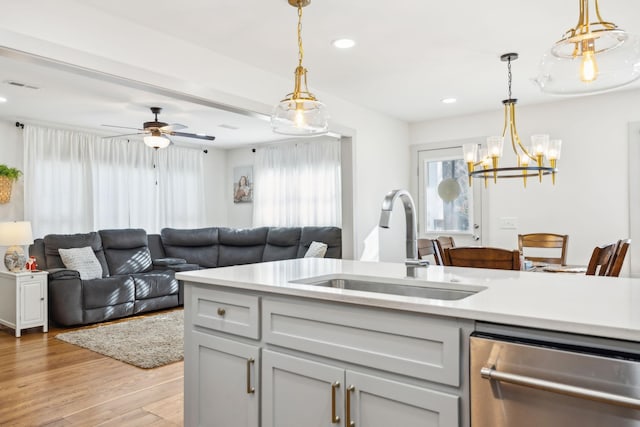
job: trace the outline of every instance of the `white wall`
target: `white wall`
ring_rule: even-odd
[[[155,32],[102,13],[73,0],[61,0],[57,2],[16,2],[0,16],[0,36],[4,46],[109,74],[147,83],[192,95],[203,99],[263,113],[269,114],[273,105],[290,87],[290,76],[277,76],[180,40],[170,38],[159,29]],[[356,257],[362,252],[362,240],[377,223],[380,204],[385,193],[393,188],[407,188],[409,183],[408,125],[401,121],[345,101],[337,96],[312,88],[314,92],[327,106],[332,117],[331,130],[352,137],[353,142],[354,202],[353,212],[355,220],[353,235]],[[159,45],[163,51],[172,52],[170,61],[163,55],[141,55],[140,52],[156,52]]]
[[[640,90],[568,99],[551,104],[517,107],[517,126],[521,139],[526,140],[534,133],[547,133],[563,140],[562,156],[558,163],[559,172],[556,185],[552,186],[547,176],[542,184],[533,181],[524,189],[520,180],[504,180],[489,186],[490,238],[488,245],[509,248],[517,248],[517,233],[542,232],[554,232],[569,235],[568,264],[586,264],[595,246],[612,242],[629,235],[628,156],[628,123],[640,120]],[[488,113],[419,123],[410,125],[410,144],[419,144],[500,134],[503,124],[502,105],[496,105],[496,110]],[[499,217],[517,217],[518,227],[514,230],[499,229]],[[505,154],[510,149],[505,143]],[[482,183],[476,179],[475,185]]]
[[[0,164],[5,164],[10,167],[15,167],[24,172],[23,156],[22,129],[15,127],[15,122],[11,122],[0,120]],[[0,222],[9,221],[20,221],[24,220],[24,182],[22,177],[13,185],[11,198],[8,203],[0,204]]]

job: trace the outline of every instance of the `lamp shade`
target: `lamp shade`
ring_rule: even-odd
[[[145,136],[143,139],[145,144],[150,147],[155,148],[165,148],[169,145],[171,141],[167,138],[163,136],[157,136],[152,135],[148,136]]]
[[[15,222],[4,222],[0,223],[0,246],[13,246],[15,245],[20,246],[28,245],[33,243],[33,237],[31,225],[30,221],[17,221]]]

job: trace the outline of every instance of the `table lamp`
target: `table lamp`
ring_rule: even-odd
[[[26,258],[23,246],[28,245],[33,243],[33,238],[31,224],[29,221],[17,221],[15,222],[4,222],[0,223],[0,246],[8,246],[4,259],[7,270],[13,272],[25,271]]]

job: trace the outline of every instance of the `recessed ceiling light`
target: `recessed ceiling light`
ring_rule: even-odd
[[[351,39],[345,38],[340,38],[342,39],[337,39],[333,41],[332,40],[332,45],[337,48],[342,49],[347,49],[351,48],[355,45],[355,41]]]
[[[7,102],[7,98],[0,96],[0,103],[4,103]]]
[[[441,99],[441,102],[445,104],[452,104],[457,102],[457,99],[452,97],[449,97]]]

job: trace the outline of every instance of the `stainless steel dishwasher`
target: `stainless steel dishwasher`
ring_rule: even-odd
[[[572,427],[640,427],[640,343],[621,341],[480,323],[471,338],[470,349],[471,427]]]

